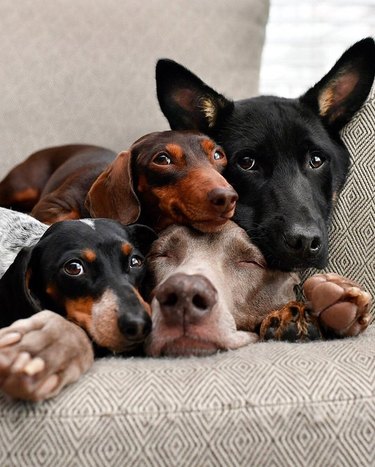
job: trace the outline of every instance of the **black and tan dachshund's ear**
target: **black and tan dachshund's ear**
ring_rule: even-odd
[[[135,225],[128,226],[126,230],[127,233],[130,234],[132,243],[137,246],[143,255],[146,256],[148,253],[153,242],[157,239],[157,235],[154,230],[144,225],[138,224],[133,224]]]
[[[0,280],[0,327],[8,326],[18,319],[27,318],[42,310],[37,300],[32,294],[29,287],[32,272],[30,263],[32,248],[23,248],[18,254],[14,261]]]
[[[137,221],[141,213],[140,203],[134,191],[131,169],[131,151],[122,151],[116,158],[100,176],[96,180],[91,187],[85,201],[85,206],[88,210],[91,216],[96,218],[99,217],[115,219],[126,225]]]
[[[374,80],[375,70],[375,41],[371,38],[367,38],[358,42],[348,49],[337,62],[334,66],[319,82],[300,98],[301,102],[311,107],[314,111],[320,115],[325,125],[335,131],[339,131],[352,117],[365,101],[371,89]]]
[[[214,128],[219,119],[233,110],[233,103],[220,94],[215,91],[187,69],[181,65],[172,60],[164,59],[160,59],[157,64],[156,69],[156,77],[157,95],[160,107],[169,122],[170,126],[173,130],[198,130],[204,132],[208,132],[210,128]]]

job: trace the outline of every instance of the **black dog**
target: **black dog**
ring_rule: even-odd
[[[142,342],[151,330],[150,306],[142,300],[138,290],[145,273],[144,257],[156,236],[152,230],[142,225],[124,226],[115,221],[107,219],[61,221],[51,226],[34,247],[23,248],[0,281],[0,327],[8,326],[17,319],[26,318],[43,309],[49,309],[62,315],[81,326],[89,335],[98,347],[120,352],[132,350]]]
[[[345,182],[349,165],[349,154],[340,139],[339,131],[352,117],[366,99],[373,83],[375,70],[375,43],[370,37],[357,43],[347,50],[331,70],[313,87],[298,99],[292,99],[264,96],[233,102],[216,92],[185,68],[170,60],[159,60],[156,70],[157,92],[160,105],[172,129],[196,129],[206,133],[223,146],[229,160],[225,176],[240,196],[234,220],[247,231],[253,241],[261,250],[270,266],[285,270],[310,267],[323,267],[327,264],[328,241],[327,229],[334,200]]]

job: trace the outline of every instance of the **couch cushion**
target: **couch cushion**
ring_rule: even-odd
[[[0,465],[91,466],[145,465],[149,466],[246,465],[375,465],[375,451],[372,444],[375,424],[375,326],[371,326],[360,338],[301,344],[279,343],[262,343],[205,358],[175,359],[105,359],[95,362],[94,367],[77,383],[65,389],[56,399],[38,404],[11,402],[0,396]]]
[[[232,97],[246,97],[257,93],[260,61],[268,12],[268,0],[236,0],[229,9],[227,0],[163,0],[92,1],[88,0],[58,1],[38,0],[1,0],[0,5],[1,26],[0,31],[0,92],[0,137],[1,143],[0,176],[30,153],[43,147],[78,142],[86,142],[106,146],[118,151],[126,148],[137,138],[148,132],[168,128],[167,122],[160,112],[156,97],[154,74],[156,60],[161,57],[169,57],[182,63]]]

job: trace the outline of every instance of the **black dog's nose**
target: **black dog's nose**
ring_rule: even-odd
[[[155,298],[159,301],[161,311],[168,325],[173,325],[185,323],[196,324],[210,312],[217,301],[217,291],[208,279],[201,275],[189,275],[181,273],[172,276],[159,286],[155,292]]]
[[[146,313],[139,316],[138,315],[130,316],[126,313],[122,313],[118,320],[118,325],[121,332],[128,340],[134,342],[143,341],[148,335],[151,331],[152,323],[150,316]]]
[[[234,209],[236,201],[238,200],[238,195],[231,186],[227,188],[216,188],[208,192],[207,196],[209,200],[217,211],[222,212],[226,212]]]
[[[320,231],[314,227],[310,228],[306,228],[295,226],[292,230],[285,232],[285,241],[289,248],[295,252],[300,254],[304,256],[315,256],[319,253],[322,246],[322,239]]]

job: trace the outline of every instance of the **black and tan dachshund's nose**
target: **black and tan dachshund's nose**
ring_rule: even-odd
[[[210,313],[217,301],[217,291],[208,279],[201,275],[189,275],[180,273],[172,276],[159,286],[155,292],[155,298],[159,301],[161,312],[167,324],[171,326],[185,324],[197,324],[206,316]]]
[[[152,324],[150,316],[146,313],[137,315],[131,316],[126,314],[122,314],[118,320],[118,325],[121,332],[129,341],[134,342],[141,342],[148,336],[151,331]]]
[[[209,191],[207,195],[209,200],[212,204],[214,208],[217,212],[222,213],[229,212],[235,208],[235,204],[238,199],[238,195],[232,187],[226,188],[216,188]]]

